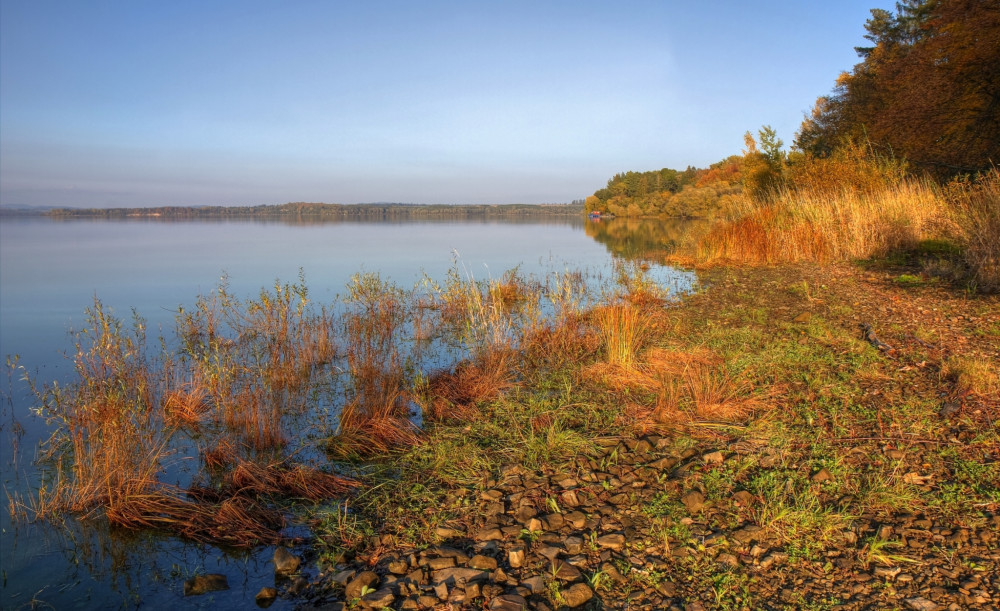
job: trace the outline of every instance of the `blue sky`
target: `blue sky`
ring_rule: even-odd
[[[870,8],[894,6],[887,1],[813,1],[485,2],[151,1],[0,0],[0,203],[10,205],[105,206],[274,204],[287,202],[544,203],[584,198],[618,171],[704,166],[741,151],[743,133],[769,123],[787,144],[818,96],[829,92],[838,73],[855,65]]]

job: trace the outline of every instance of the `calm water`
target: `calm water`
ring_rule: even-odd
[[[64,355],[71,347],[70,329],[82,326],[84,309],[96,298],[124,319],[133,308],[146,319],[152,340],[160,327],[169,334],[178,306],[190,306],[198,295],[213,291],[225,273],[232,293],[249,297],[278,280],[294,282],[303,271],[313,301],[331,302],[342,292],[350,276],[360,271],[376,272],[408,289],[424,275],[442,280],[457,258],[460,271],[479,280],[498,277],[515,266],[522,274],[540,277],[570,269],[588,270],[597,279],[610,276],[612,256],[606,247],[585,233],[583,220],[556,220],[545,222],[467,222],[343,223],[304,225],[253,222],[61,221],[9,218],[0,220],[0,357],[19,355],[21,364],[38,379],[67,381],[72,369]],[[7,511],[7,492],[37,484],[32,462],[34,448],[47,431],[43,421],[29,413],[34,403],[16,374],[2,378],[4,402],[0,411],[0,465],[5,492],[0,517],[1,607],[12,608],[50,605],[55,609],[196,607],[249,608],[259,588],[273,585],[270,547],[237,554],[160,537],[123,537],[95,531],[95,526],[72,524],[65,528],[11,523]],[[231,590],[187,599],[182,596],[183,579],[202,572],[226,573]],[[674,293],[689,289],[694,277],[668,268],[655,268],[651,274]],[[279,600],[272,608],[288,606]]]

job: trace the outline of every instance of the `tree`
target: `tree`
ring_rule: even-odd
[[[906,0],[897,4],[895,13],[875,8],[865,27],[872,46],[855,48],[862,60],[850,73],[841,74],[831,95],[819,98],[811,115],[805,118],[795,141],[796,148],[819,157],[828,156],[842,141],[867,139],[877,149],[907,158],[914,167],[942,176],[985,170],[1000,159],[1000,0]]]

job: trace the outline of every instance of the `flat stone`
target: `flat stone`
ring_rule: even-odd
[[[560,495],[560,501],[562,505],[572,508],[581,505],[581,501],[578,494],[575,490],[565,490]]]
[[[707,453],[702,456],[702,460],[707,464],[721,464],[724,460],[724,454],[720,451],[715,451],[713,452]]]
[[[456,559],[453,557],[440,557],[429,559],[426,564],[431,570],[445,569],[456,565]]]
[[[577,536],[571,536],[565,538],[562,543],[569,555],[576,555],[582,553],[584,542],[582,538]]]
[[[435,529],[435,534],[439,537],[443,539],[452,539],[466,536],[464,532],[453,528],[445,527],[439,527]]]
[[[546,590],[545,582],[543,577],[539,575],[528,578],[521,581],[520,585],[528,590],[530,594],[537,594],[544,593]]]
[[[503,594],[493,599],[489,607],[490,611],[524,611],[528,609],[528,604],[525,598],[516,594]]]
[[[812,475],[810,479],[814,483],[821,483],[833,480],[833,477],[827,468],[822,468],[816,473]]]
[[[704,507],[705,501],[704,495],[699,490],[691,490],[682,496],[681,500],[687,509],[689,513],[697,513]]]
[[[598,546],[606,549],[610,549],[614,551],[619,551],[623,549],[625,545],[626,539],[624,535],[616,533],[599,536],[596,540]]]
[[[357,571],[353,569],[348,569],[339,572],[330,577],[330,581],[339,585],[345,586],[354,578],[357,573]]]
[[[811,320],[812,316],[811,312],[806,311],[801,313],[791,320],[794,323],[807,323]]]
[[[908,598],[904,601],[909,607],[915,611],[937,611],[942,608],[940,605],[922,597]]]
[[[502,532],[499,528],[490,528],[486,529],[482,529],[475,534],[474,539],[479,542],[498,540],[503,540],[504,536]]]
[[[438,570],[433,573],[432,578],[435,583],[444,583],[452,587],[458,585],[464,586],[464,584],[475,582],[483,583],[488,581],[489,573],[485,571],[477,569],[464,567],[452,567]]]
[[[582,577],[582,573],[578,568],[566,562],[559,562],[555,568],[554,577],[562,581],[570,582],[579,581]]]
[[[277,597],[278,593],[276,589],[271,587],[264,587],[255,595],[255,601],[258,606],[265,607],[270,606]]]
[[[275,574],[281,576],[287,576],[295,573],[301,564],[301,559],[283,547],[277,547],[274,552],[273,558],[273,562],[275,566]]]
[[[508,551],[508,560],[512,568],[519,568],[524,564],[525,558],[525,550],[522,548],[515,548]]]
[[[362,596],[362,591],[366,588],[374,588],[379,582],[379,578],[377,574],[371,571],[364,571],[358,575],[347,584],[345,588],[345,597],[349,600],[358,599]]]
[[[395,601],[395,596],[393,592],[390,588],[384,588],[367,594],[360,599],[360,605],[365,608],[380,609],[391,606]]]
[[[571,608],[579,607],[585,604],[593,598],[593,592],[589,586],[583,583],[576,583],[571,586],[561,593],[567,606]]]
[[[226,576],[221,574],[207,574],[205,575],[198,575],[185,581],[184,586],[184,596],[193,596],[202,595],[208,592],[215,591],[229,590],[228,582]]]
[[[565,523],[568,523],[573,529],[581,529],[585,527],[587,519],[585,515],[579,511],[574,511],[569,513],[568,513],[563,516]]]
[[[409,572],[409,563],[404,560],[395,560],[390,562],[389,561],[387,568],[390,573],[397,575],[404,575]]]
[[[488,556],[477,554],[470,559],[469,566],[474,569],[492,571],[497,568],[498,564],[495,558]]]

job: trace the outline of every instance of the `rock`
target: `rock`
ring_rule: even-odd
[[[575,490],[566,490],[560,494],[560,501],[562,505],[572,508],[577,507],[581,504],[581,501],[578,494]]]
[[[390,562],[389,561],[387,568],[390,573],[397,575],[404,575],[409,572],[409,563],[404,560],[395,560]]]
[[[524,548],[515,548],[508,551],[508,559],[511,567],[516,568],[523,566],[525,559],[525,552]]]
[[[699,490],[691,490],[682,496],[681,500],[689,512],[693,514],[699,512],[704,507],[705,501],[704,495]]]
[[[503,594],[493,599],[489,607],[490,611],[526,611],[528,608],[527,600],[523,597],[515,594]]]
[[[379,578],[377,574],[371,571],[364,571],[348,583],[345,588],[345,599],[350,600],[359,599],[362,595],[362,590],[366,588],[374,588],[379,582]]]
[[[420,608],[427,609],[433,608],[439,603],[439,599],[437,597],[429,595],[422,595],[417,597],[417,602]]]
[[[587,520],[585,514],[579,511],[573,511],[563,516],[565,522],[575,529],[581,529],[585,527]]]
[[[255,595],[255,601],[257,605],[263,608],[267,608],[273,603],[276,598],[278,593],[276,589],[271,587],[264,587]]]
[[[793,323],[797,323],[801,324],[803,323],[807,323],[811,320],[812,316],[811,312],[806,311],[801,313],[791,320]]]
[[[565,538],[562,543],[569,555],[576,555],[582,553],[584,542],[582,538],[577,536],[571,536]]]
[[[833,480],[833,475],[825,468],[821,468],[818,472],[811,476],[810,480],[814,483],[821,483]]]
[[[737,557],[731,554],[725,553],[721,553],[716,557],[716,561],[718,564],[730,567],[735,567],[739,565],[739,561]]]
[[[439,557],[435,558],[429,559],[426,564],[431,570],[438,570],[456,566],[456,559],[453,557]]]
[[[616,533],[599,536],[596,540],[597,545],[602,548],[618,551],[624,549],[626,539],[624,535]]]
[[[564,562],[560,562],[555,565],[553,574],[555,578],[562,581],[571,582],[577,581],[581,579],[582,575],[581,571],[571,564]]]
[[[221,574],[207,574],[205,575],[199,575],[185,581],[184,586],[184,596],[193,596],[202,595],[208,592],[215,591],[229,590],[228,582],[226,576]]]
[[[486,571],[464,567],[452,567],[434,571],[432,578],[434,582],[447,584],[449,587],[460,586],[473,582],[484,583],[488,581],[490,575]]]
[[[495,558],[479,554],[477,554],[471,558],[469,564],[470,568],[488,571],[492,571],[497,568],[498,564]]]
[[[707,453],[702,456],[702,460],[707,464],[720,464],[724,462],[724,454],[720,451],[715,451],[713,452]]]
[[[544,578],[539,575],[522,580],[520,585],[528,590],[530,594],[540,594],[545,592],[546,588]]]
[[[330,577],[330,581],[341,586],[345,586],[354,578],[357,573],[355,569],[348,569],[339,572]]]
[[[589,586],[583,583],[576,583],[561,593],[567,606],[573,608],[582,606],[593,598],[593,592]]]
[[[556,558],[562,553],[563,549],[553,546],[543,546],[535,549],[534,552],[539,555],[544,557],[551,562],[555,561]]]
[[[503,540],[504,537],[502,531],[498,528],[487,528],[479,531],[475,534],[474,539],[479,542],[499,540]]]
[[[741,490],[733,494],[732,499],[736,504],[742,507],[749,507],[752,503],[754,499],[753,495],[749,492],[745,490]]]
[[[905,599],[906,604],[915,611],[938,611],[941,607],[941,606],[927,599],[920,597]]]
[[[295,573],[301,564],[301,559],[283,547],[277,547],[274,552],[273,558],[273,562],[275,566],[275,575],[282,576],[287,576]]]
[[[373,592],[369,593],[360,598],[360,605],[365,608],[380,609],[391,606],[395,601],[395,596],[393,592],[390,588],[383,588]]]
[[[439,537],[443,539],[451,539],[463,537],[465,536],[465,533],[459,530],[453,528],[445,527],[439,527],[435,529],[435,534]]]
[[[295,578],[288,590],[288,594],[293,597],[298,597],[308,588],[309,584],[308,580],[305,578],[300,576]]]

